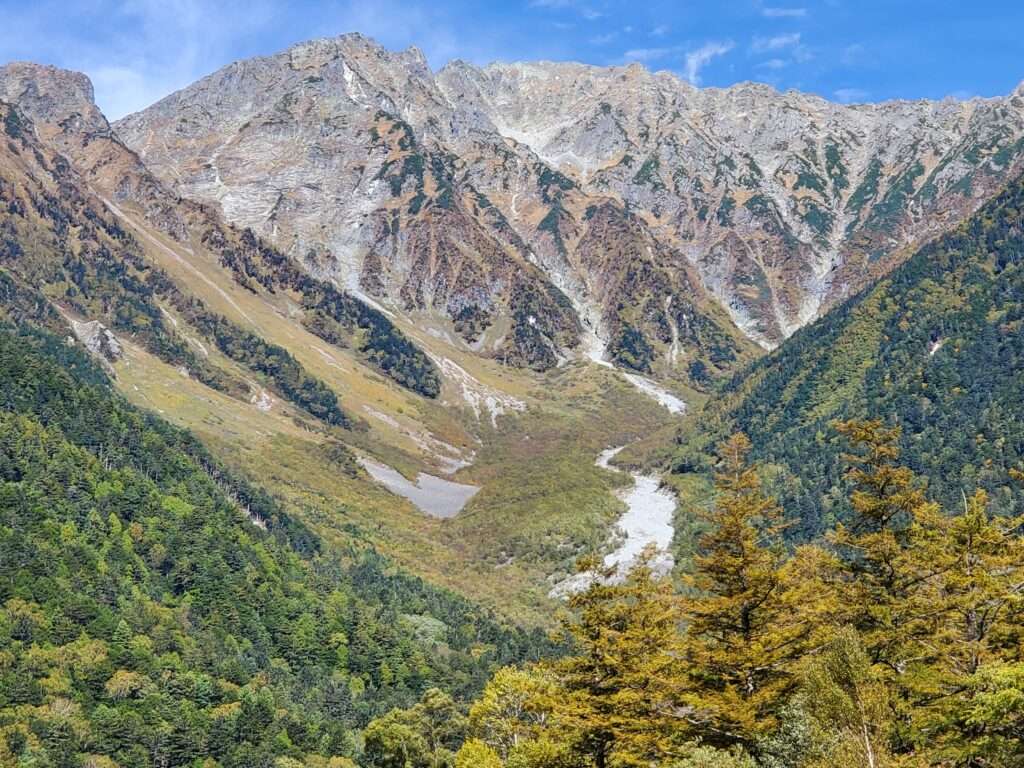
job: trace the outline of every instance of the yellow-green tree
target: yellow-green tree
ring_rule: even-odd
[[[748,464],[749,439],[737,433],[720,447],[714,508],[702,513],[708,528],[700,541],[690,585],[693,595],[684,601],[687,629],[685,649],[688,683],[688,717],[695,735],[717,746],[752,742],[758,734],[774,725],[774,716],[796,684],[794,664],[815,641],[810,611],[818,598],[814,590],[808,590],[808,566],[822,555],[807,549],[787,568],[778,536],[783,526],[779,508],[763,491],[756,467]]]
[[[502,760],[494,749],[479,739],[468,739],[461,747],[454,757],[454,768],[502,768],[503,764]]]
[[[889,736],[893,714],[890,689],[871,661],[855,631],[847,628],[840,631],[821,653],[808,658],[799,693],[795,699],[795,714],[804,721],[803,740],[796,760],[802,768],[833,768],[837,766],[863,766],[867,768],[886,768],[898,764],[889,749]]]
[[[991,720],[978,716],[977,697],[985,695],[995,671],[1024,661],[1024,632],[1020,626],[1024,613],[1024,540],[1020,535],[1023,518],[998,518],[989,513],[987,493],[979,490],[969,499],[965,497],[963,514],[918,521],[913,542],[915,555],[929,575],[926,585],[915,593],[917,622],[916,663],[910,666],[916,741],[931,754],[957,765],[981,764],[990,747],[990,735],[997,730]]]
[[[839,593],[837,623],[848,623],[857,629],[871,661],[886,668],[891,679],[900,679],[919,655],[916,635],[922,631],[918,597],[936,571],[935,564],[922,556],[921,542],[941,525],[942,512],[939,506],[926,498],[922,485],[911,470],[898,464],[900,428],[886,426],[879,420],[842,422],[836,428],[853,446],[854,452],[843,455],[849,466],[845,476],[851,485],[850,502],[854,516],[849,524],[839,524],[827,538],[837,554],[836,586]]]
[[[552,708],[558,689],[549,671],[542,668],[521,669],[506,667],[497,671],[488,683],[480,697],[469,710],[469,722],[470,732],[505,760],[520,744],[539,737],[544,731],[552,726]]]
[[[650,568],[648,552],[624,578],[612,570],[602,570],[590,588],[569,598],[575,616],[564,623],[575,652],[553,663],[551,669],[560,689],[552,702],[552,716],[564,737],[571,739],[573,752],[597,768],[661,764],[686,753],[683,747],[682,692],[683,669],[679,627],[679,602],[669,578],[658,578]],[[584,566],[595,567],[595,561]]]

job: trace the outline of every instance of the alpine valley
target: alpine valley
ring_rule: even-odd
[[[458,768],[965,766],[1024,766],[1024,544],[1024,83],[1005,97],[844,105],[755,83],[700,89],[666,71],[539,61],[479,67],[456,60],[435,71],[416,47],[395,53],[356,33],[234,63],[113,124],[98,110],[86,75],[28,62],[0,66],[0,767],[216,766]]]

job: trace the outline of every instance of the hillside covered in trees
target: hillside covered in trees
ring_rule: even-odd
[[[398,571],[371,550],[329,551],[268,494],[227,471],[190,435],[132,407],[111,389],[104,373],[80,349],[43,330],[0,328],[0,672],[0,765],[79,766],[170,766],[207,758],[222,766],[268,766],[291,760],[342,766],[359,754],[359,729],[394,705],[409,706],[433,686],[463,700],[481,688],[490,672],[503,664],[532,657],[550,647],[544,638],[505,626],[463,600]]]
[[[366,730],[366,765],[477,768],[616,768],[647,766],[682,768],[989,767],[1012,768],[1024,765],[1024,645],[1021,585],[1024,580],[1024,519],[997,516],[985,491],[971,492],[963,509],[944,508],[926,496],[921,479],[899,462],[899,431],[874,420],[839,423],[836,437],[848,451],[844,474],[850,485],[851,518],[819,543],[788,551],[781,538],[783,511],[763,489],[758,467],[748,462],[750,442],[739,433],[722,444],[716,464],[716,503],[704,514],[706,530],[680,592],[642,563],[625,578],[608,570],[588,590],[570,598],[573,613],[562,624],[573,650],[559,659],[498,672],[464,718],[437,718],[430,699],[375,720]]]
[[[672,468],[679,474],[704,472],[706,449],[735,430],[746,433],[794,524],[789,535],[805,539],[820,535],[851,512],[842,488],[841,445],[828,425],[838,419],[879,418],[901,427],[900,447],[907,465],[927,480],[935,497],[951,507],[974,487],[985,489],[999,514],[1024,513],[1024,500],[1010,490],[1009,470],[1024,468],[1024,385],[1024,182],[1019,178],[957,230],[926,245],[888,277],[792,337],[776,351],[739,376],[699,415],[700,428],[682,437]]]

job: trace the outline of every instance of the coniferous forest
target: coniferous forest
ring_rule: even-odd
[[[458,598],[401,573],[370,548],[325,554],[311,530],[288,516],[268,494],[226,471],[190,435],[132,407],[111,390],[105,374],[86,355],[47,332],[6,327],[0,333],[0,505],[5,513],[0,526],[0,759],[5,765],[78,766],[85,760],[101,765],[184,765],[207,758],[226,766],[274,765],[277,759],[332,759],[340,766],[358,754],[356,733],[393,706],[412,706],[424,692],[443,688],[447,702],[470,698],[502,664],[538,657],[552,648],[545,636],[512,628]]]

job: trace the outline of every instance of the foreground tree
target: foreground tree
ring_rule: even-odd
[[[623,580],[613,571],[603,570],[589,589],[569,598],[576,617],[563,626],[575,648],[574,654],[553,663],[551,669],[561,689],[552,701],[552,717],[573,742],[575,751],[597,768],[659,764],[686,753],[682,718],[683,671],[679,627],[680,618],[679,603],[669,578],[657,578],[650,567],[648,552]],[[591,562],[583,565],[592,569],[598,564]]]
[[[496,672],[477,701],[472,706],[469,713],[470,732],[502,758],[506,759],[522,744],[537,738],[552,724],[552,711],[558,688],[549,671],[537,667],[526,670],[507,667]]]
[[[455,752],[465,737],[466,721],[449,694],[436,689],[428,689],[414,707],[405,710],[395,709],[372,721],[364,731],[364,758],[368,765],[378,768],[443,768],[453,764]]]
[[[889,750],[892,712],[890,690],[866,652],[857,633],[849,628],[842,630],[817,655],[807,658],[797,693],[781,714],[780,726],[774,733],[761,739],[758,745],[759,761],[766,768],[832,768],[839,766],[882,768],[899,765],[908,766],[915,763],[899,762]]]
[[[1023,518],[999,518],[990,514],[987,493],[978,490],[970,499],[964,498],[964,511],[960,515],[919,523],[914,538],[915,557],[928,566],[930,578],[917,595],[916,661],[909,668],[916,746],[954,765],[992,765],[992,755],[1004,751],[1007,731],[992,716],[992,704],[1002,696],[1007,704],[1017,696],[1017,706],[1024,704],[1019,669],[1024,657],[1022,620],[1024,609],[1024,540],[1020,535]],[[1024,740],[1024,731],[1017,730],[1017,744]]]
[[[811,609],[816,598],[803,579],[808,575],[808,565],[820,557],[820,553],[804,550],[788,571],[779,538],[783,525],[779,508],[763,491],[757,468],[746,461],[751,443],[739,433],[720,446],[714,508],[701,514],[709,529],[700,539],[694,574],[688,581],[694,594],[683,602],[688,625],[685,641],[689,712],[688,717],[695,735],[720,746],[752,743],[758,734],[774,726],[776,713],[796,685],[795,664],[815,641]]]

